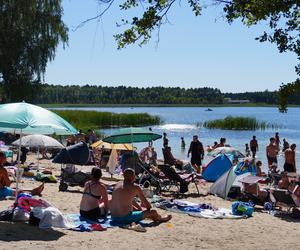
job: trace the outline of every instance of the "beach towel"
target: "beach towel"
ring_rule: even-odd
[[[187,214],[194,217],[213,219],[237,219],[244,218],[244,216],[233,215],[231,210],[229,209],[221,208],[217,208],[215,207],[211,204],[204,204],[206,203],[198,204],[187,201],[181,200],[175,200],[171,201],[169,200],[165,200],[155,204],[156,207],[172,212],[179,213]]]
[[[107,165],[108,169],[109,167],[109,172],[110,174],[114,174],[116,169],[118,166],[119,165],[118,160],[118,155],[117,150],[113,148],[110,155]]]
[[[111,223],[111,217],[109,216],[107,216],[107,218],[102,220],[94,221],[86,219],[80,216],[80,214],[67,214],[63,216],[71,221],[75,225],[71,228],[69,228],[70,230],[83,232],[96,231],[103,231],[107,229],[107,228],[111,228],[114,227]]]

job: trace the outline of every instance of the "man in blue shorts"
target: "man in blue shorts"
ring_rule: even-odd
[[[151,204],[147,200],[144,195],[139,185],[135,184],[135,174],[133,169],[127,168],[124,172],[124,181],[117,183],[112,194],[110,206],[112,221],[117,224],[125,225],[133,223],[137,223],[146,218],[148,218],[156,222],[166,222],[171,219],[171,215],[166,216],[162,216],[157,213],[157,211],[152,209]],[[146,208],[146,210],[142,210],[142,207],[135,201],[135,197],[140,198],[142,206]]]

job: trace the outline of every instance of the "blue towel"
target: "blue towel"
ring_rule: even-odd
[[[111,217],[109,216],[108,215],[106,219],[104,219],[96,221],[89,220],[84,218],[78,214],[66,214],[65,217],[71,219],[75,225],[77,227],[70,229],[72,230],[84,232],[83,231],[89,232],[87,231],[92,231],[91,226],[93,224],[98,224],[102,226],[104,228],[111,228],[115,226],[111,225]]]

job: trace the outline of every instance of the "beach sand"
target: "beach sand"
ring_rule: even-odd
[[[173,218],[169,223],[161,224],[157,226],[147,228],[147,232],[143,233],[135,232],[127,229],[113,228],[103,232],[78,232],[60,229],[44,230],[22,223],[12,223],[0,222],[0,249],[161,249],[255,249],[300,249],[300,223],[280,218],[275,217],[263,211],[256,210],[251,218],[236,220],[227,220],[195,218],[184,214],[172,213]],[[46,183],[42,198],[46,200],[59,209],[64,213],[78,213],[82,188],[78,187],[70,187],[67,192],[58,192],[58,184],[52,184]],[[231,208],[231,202],[210,195],[205,196],[209,187],[209,184],[200,187],[201,196],[197,196],[193,185],[190,185],[190,191],[187,195],[186,200],[198,203],[212,203],[215,207]],[[34,187],[40,184],[39,182],[23,178],[22,188],[29,187]],[[42,165],[51,167],[58,175],[60,172],[60,165],[53,164],[49,164],[46,160],[42,160]],[[0,210],[4,210],[14,202],[10,200],[0,201]],[[167,212],[159,209],[160,213],[167,214]],[[85,170],[91,167],[84,167]]]

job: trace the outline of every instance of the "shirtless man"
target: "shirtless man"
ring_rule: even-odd
[[[295,154],[296,145],[297,144],[292,144],[290,148],[286,149],[284,153],[285,154],[285,158],[284,171],[289,172],[296,172]]]
[[[270,137],[270,143],[266,148],[266,156],[267,156],[269,168],[270,167],[274,164],[273,163],[277,164],[277,160],[278,148],[276,144],[276,140],[273,136],[271,139]]]
[[[16,190],[10,188],[11,182],[9,178],[7,170],[4,167],[5,162],[6,164],[6,158],[3,152],[0,152],[0,199],[4,198],[8,196],[16,196]],[[44,188],[44,184],[42,184],[39,186],[31,190],[18,190],[18,193],[27,192],[31,193],[33,195],[40,195]]]
[[[134,222],[137,223],[146,218],[148,218],[156,222],[167,222],[172,218],[171,215],[165,216],[164,217],[158,214],[156,210],[151,209],[151,205],[150,204],[145,197],[141,189],[138,185],[134,183],[135,179],[135,174],[133,169],[127,168],[124,172],[124,181],[117,183],[114,190],[112,194],[112,199],[110,205],[111,217],[113,222],[119,224],[130,224]],[[143,211],[141,207],[135,200],[136,196],[140,198],[142,205],[147,209]]]

